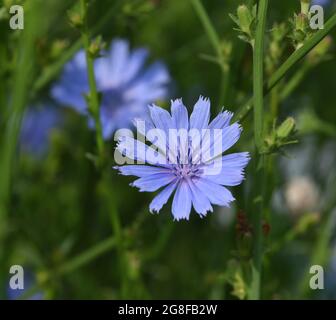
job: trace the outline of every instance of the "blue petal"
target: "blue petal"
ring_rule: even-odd
[[[178,186],[175,194],[174,197],[172,205],[172,212],[175,220],[180,221],[178,220],[184,219],[188,220],[189,218],[190,213],[191,209],[191,194],[190,189],[186,181],[181,180]]]
[[[209,200],[204,194],[195,184],[192,180],[188,180],[188,183],[191,191],[192,199],[193,206],[196,212],[200,214],[200,216],[205,216],[209,210],[212,213],[213,209]]]
[[[209,127],[209,129],[221,129],[228,126],[234,114],[228,111],[225,111],[220,113],[210,122]]]
[[[173,120],[170,115],[168,111],[155,105],[151,105],[153,106],[149,106],[150,114],[153,122],[155,126],[158,130],[155,131],[155,135],[157,135],[160,150],[164,149],[164,143],[166,147],[163,153],[167,155],[171,161],[175,161],[177,157],[175,145],[169,147],[169,140],[170,130],[174,128]]]
[[[125,156],[131,159],[144,163],[148,163],[154,165],[167,165],[167,159],[160,153],[142,142],[130,137],[126,137],[125,139],[118,142],[117,149]]]
[[[216,129],[210,134],[205,136],[205,138],[202,142],[202,162],[206,162],[210,161],[223,153],[233,146],[239,139],[241,134],[242,129],[238,123],[235,123],[231,125],[222,129]]]
[[[149,208],[151,213],[156,212],[158,213],[160,211],[164,204],[166,204],[171,195],[175,189],[177,184],[177,181],[174,181],[167,186],[156,196],[154,198],[150,204]]]
[[[241,153],[237,153],[226,155],[220,158],[216,159],[213,163],[203,166],[202,169],[203,171],[202,176],[206,177],[210,180],[214,182],[222,185],[231,186],[239,185],[243,181],[244,177],[244,169],[250,159],[248,152],[243,152]]]
[[[123,75],[127,66],[128,59],[129,55],[129,44],[126,40],[120,39],[115,39],[112,43],[110,50],[108,60],[109,58],[110,65],[109,69],[110,75],[110,82],[112,86],[117,86],[122,83]]]
[[[58,83],[52,87],[51,92],[52,97],[64,106],[68,106],[72,107],[81,113],[86,113],[86,102],[84,96],[89,90],[86,67],[86,61],[84,49],[75,54],[74,58],[65,65],[64,70],[62,74]]]
[[[198,101],[197,101],[195,105],[192,113],[190,117],[190,129],[206,129],[208,126],[209,121],[210,117],[210,103],[209,99],[203,98],[201,95]]]
[[[241,152],[239,153],[234,153],[226,155],[225,155],[221,158],[222,164],[224,168],[234,168],[241,169],[245,167],[247,167],[246,166],[250,160],[250,156],[248,152]]]
[[[139,177],[144,177],[148,175],[150,175],[162,173],[170,173],[169,169],[160,167],[149,166],[145,165],[126,165],[122,166],[117,166],[113,168],[116,169],[123,175],[127,176],[131,175]]]
[[[168,173],[162,173],[150,175],[147,175],[134,181],[131,185],[136,187],[140,189],[140,192],[153,192],[159,189],[160,188],[165,186],[170,183],[177,178],[176,177],[176,176],[170,172]]]
[[[167,152],[167,143],[165,135],[161,135],[161,134],[158,130],[154,130],[156,129],[151,119],[147,120],[145,120],[137,118],[133,122],[136,128],[138,133],[145,137],[147,141],[151,142],[156,148],[160,150],[162,154],[166,154]]]
[[[183,104],[182,99],[177,99],[172,101],[171,102],[171,112],[174,125],[174,128],[179,129],[184,129],[188,130],[189,126],[188,112],[186,107]]]
[[[123,75],[123,82],[126,83],[130,81],[136,77],[140,72],[144,65],[149,53],[147,49],[143,48],[140,48],[133,51],[130,56],[127,65],[127,67]]]
[[[140,76],[135,78],[133,82],[129,83],[128,88],[125,89],[125,97],[130,100],[135,99],[142,101],[144,103],[149,103],[160,99],[164,99],[167,94],[167,89],[165,86],[170,80],[169,74],[166,67],[160,62],[156,62],[149,67]]]
[[[63,121],[61,114],[58,109],[47,106],[40,106],[33,108],[28,108],[25,113],[23,118],[20,136],[20,148],[24,151],[30,153],[35,156],[42,156],[47,150],[50,136],[53,130],[60,126]]]
[[[212,203],[216,205],[225,206],[229,207],[230,202],[231,202],[235,200],[230,191],[226,188],[209,180],[205,178],[200,178],[196,179],[192,179],[195,184],[200,190],[210,201]]]
[[[150,115],[155,126],[155,127],[164,131],[168,138],[169,133],[169,129],[173,129],[173,122],[171,117],[168,111],[153,104],[154,105],[149,106],[150,114]]]

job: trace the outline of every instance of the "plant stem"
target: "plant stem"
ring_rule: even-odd
[[[76,257],[65,263],[55,270],[57,274],[62,275],[69,273],[85,265],[89,264],[89,263],[110,250],[116,246],[117,243],[115,235],[106,239],[91,248],[80,254]]]
[[[0,155],[0,229],[0,291],[3,282],[5,284],[4,275],[5,264],[3,258],[6,253],[4,245],[8,230],[8,214],[10,209],[10,205],[12,178],[17,157],[17,146],[21,125],[27,102],[34,70],[35,55],[35,44],[36,40],[42,31],[40,27],[41,19],[44,15],[43,6],[40,1],[30,1],[30,5],[25,12],[25,28],[21,31],[17,50],[15,56],[15,72],[11,79],[12,89],[9,96],[3,98],[8,104],[3,113],[6,119],[0,119],[6,121],[4,131],[1,138]]]
[[[130,271],[129,264],[129,260],[127,255],[128,235],[125,231],[122,226],[118,209],[117,198],[115,194],[115,190],[110,182],[114,180],[113,179],[110,168],[103,175],[101,181],[101,198],[107,209],[109,215],[113,233],[116,240],[116,245],[118,261],[118,268],[120,279],[120,296],[123,300],[129,298],[129,277]]]
[[[263,90],[266,96],[292,68],[303,58],[321,41],[325,38],[328,34],[336,25],[336,12],[326,23],[324,26],[324,29],[321,29],[308,39],[302,47],[294,52],[279,68],[273,75],[265,85]],[[252,108],[253,102],[253,97],[242,107],[235,116],[235,121],[241,121],[248,115]]]
[[[113,233],[116,238],[117,242],[117,250],[119,261],[119,273],[121,280],[121,298],[126,299],[128,296],[128,287],[129,269],[127,256],[127,252],[125,247],[124,236],[122,232],[122,228],[120,219],[119,214],[116,207],[115,197],[110,198],[108,207]]]
[[[168,221],[156,241],[153,245],[144,256],[144,260],[147,261],[153,260],[157,258],[163,251],[168,242],[171,237],[175,225],[172,221]]]
[[[95,123],[96,135],[96,139],[98,151],[101,160],[103,159],[104,153],[104,142],[102,132],[102,128],[100,118],[100,105],[95,76],[94,71],[94,58],[90,52],[90,37],[88,28],[87,13],[87,4],[86,0],[81,0],[81,5],[83,22],[82,33],[82,40],[85,50],[86,55],[87,71],[88,79],[89,83],[90,91],[88,99],[89,99],[88,103],[89,111],[93,118]]]
[[[254,135],[256,148],[258,153],[262,151],[264,135],[264,110],[263,82],[264,74],[264,42],[267,16],[268,0],[260,0],[258,6],[258,14],[255,41],[253,51],[253,81],[254,117]],[[264,196],[261,189],[258,194],[256,209],[254,213],[254,242],[253,255],[252,278],[249,296],[250,299],[260,299],[260,285],[262,261],[262,220]],[[265,173],[264,162],[264,157],[263,155],[257,156],[256,169],[259,173],[255,176],[261,174],[263,177]]]
[[[230,75],[230,65],[225,66],[224,63],[225,63],[221,47],[221,43],[220,38],[213,25],[201,1],[199,0],[191,0],[192,5],[200,20],[206,33],[213,48],[216,54],[219,63],[221,67],[221,77],[220,86],[219,103],[219,107],[226,103],[228,96],[231,78]]]
[[[256,28],[255,44],[253,51],[253,88],[254,110],[254,131],[255,143],[258,150],[260,152],[262,148],[263,144],[263,133],[264,121],[263,117],[264,99],[263,93],[264,65],[264,40],[266,24],[267,8],[268,4],[268,0],[260,0],[258,8],[258,20]]]
[[[89,249],[78,255],[69,261],[66,262],[52,271],[44,275],[43,278],[47,280],[55,276],[64,275],[72,272],[88,264],[93,261],[100,256],[109,251],[115,247],[117,243],[115,236],[112,236],[95,245]],[[19,298],[20,300],[24,299],[28,299],[35,294],[41,290],[42,290],[39,284],[36,285],[29,289]]]
[[[305,77],[307,74],[312,68],[311,64],[305,63],[304,63],[301,68],[297,70],[297,71],[292,77],[286,84],[281,91],[280,96],[280,100],[285,100],[299,85]]]
[[[191,0],[191,2],[205,30],[210,42],[212,45],[218,57],[221,57],[221,50],[220,39],[216,31],[203,6],[201,1],[199,0]]]

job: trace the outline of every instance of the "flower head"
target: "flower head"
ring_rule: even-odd
[[[245,152],[222,155],[239,140],[241,129],[238,123],[230,124],[233,114],[226,111],[219,113],[209,124],[210,116],[210,100],[200,97],[196,103],[189,119],[187,110],[180,99],[171,102],[171,113],[155,105],[149,106],[150,119],[143,122],[135,121],[138,131],[153,145],[151,146],[130,137],[120,139],[117,148],[126,157],[144,163],[114,167],[124,175],[131,175],[140,177],[131,184],[142,191],[153,192],[163,188],[153,200],[150,205],[150,212],[158,212],[168,200],[175,190],[172,206],[172,213],[175,220],[189,219],[191,207],[202,217],[206,215],[208,211],[213,212],[212,204],[229,207],[234,198],[231,193],[225,186],[235,186],[240,184],[244,178],[244,169],[249,160],[249,154]]]
[[[115,130],[119,128],[129,127],[133,118],[139,116],[145,116],[147,111],[146,107],[149,102],[165,98],[167,94],[167,84],[169,80],[169,75],[166,68],[162,62],[155,62],[146,68],[145,63],[149,52],[145,48],[140,48],[130,51],[129,44],[126,40],[117,40],[113,41],[108,51],[102,52],[102,56],[95,61],[94,68],[97,86],[98,91],[101,93],[101,120],[104,138],[109,139]],[[89,92],[89,88],[86,65],[85,50],[80,50],[71,61],[67,63],[62,74],[59,82],[52,89],[52,96],[59,102],[64,105],[72,107],[81,114],[89,115],[86,105],[85,95]],[[89,125],[93,127],[92,119]]]

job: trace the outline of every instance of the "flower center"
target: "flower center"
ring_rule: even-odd
[[[178,178],[183,179],[190,178],[197,175],[201,174],[201,170],[197,166],[189,164],[179,164],[174,167],[174,173]]]

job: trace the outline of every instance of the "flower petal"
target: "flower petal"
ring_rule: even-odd
[[[145,137],[147,141],[151,142],[156,148],[160,150],[162,154],[166,154],[167,150],[167,142],[164,137],[162,137],[160,133],[155,127],[151,119],[147,120],[136,118],[133,122],[137,130],[141,135]]]
[[[228,126],[234,114],[228,111],[224,111],[224,112],[219,113],[211,122],[209,125],[209,129],[221,129]]]
[[[134,181],[131,185],[140,189],[139,191],[142,192],[153,192],[159,189],[160,188],[165,186],[173,181],[176,177],[175,175],[169,172],[170,173],[162,173],[150,175],[147,175]]]
[[[226,188],[209,180],[205,178],[200,178],[196,179],[192,179],[195,184],[204,194],[210,201],[212,203],[216,205],[225,206],[229,207],[230,202],[234,201],[235,200],[230,191]]]
[[[196,212],[200,214],[200,216],[205,216],[209,210],[212,213],[213,209],[209,200],[204,194],[195,184],[192,180],[188,180],[188,183],[191,191],[192,199],[193,206]]]
[[[149,106],[150,114],[151,117],[154,124],[157,129],[161,129],[162,130],[166,133],[166,137],[168,137],[169,132],[170,131],[168,130],[173,128],[173,122],[171,117],[168,111],[164,109],[153,104],[154,105]]]
[[[147,49],[143,48],[139,48],[139,49],[134,50],[130,55],[129,59],[127,63],[126,69],[123,75],[123,82],[126,83],[130,81],[138,75],[145,63],[146,59],[148,56],[149,52]]]
[[[203,176],[214,182],[222,185],[231,186],[239,185],[243,181],[244,177],[244,169],[250,159],[248,152],[243,152],[241,153],[237,153],[226,155],[220,158],[218,158],[212,163],[201,167],[203,172],[202,175]]]
[[[210,117],[210,100],[201,96],[200,97],[199,99],[194,106],[193,112],[192,113],[190,117],[190,129],[197,129],[201,130],[202,129],[206,129],[208,126],[209,121]]]
[[[161,153],[142,142],[130,137],[124,137],[124,139],[118,141],[117,148],[120,153],[128,158],[144,163],[148,163],[154,165],[164,166],[167,165],[167,159]]]
[[[87,110],[86,103],[84,96],[89,90],[89,86],[87,77],[85,51],[81,50],[74,55],[73,59],[68,62],[65,66],[62,74],[58,83],[52,87],[51,92],[52,97],[57,101],[63,105],[73,107],[78,113],[86,114]]]
[[[164,64],[160,62],[155,62],[147,68],[144,72],[140,77],[136,77],[133,82],[130,82],[128,87],[125,91],[124,95],[126,99],[131,100],[135,99],[147,104],[156,100],[165,98],[167,94],[167,88],[164,86],[169,82],[170,78],[168,71]]]
[[[120,174],[127,176],[131,176],[129,175],[140,177],[144,177],[148,175],[158,174],[163,173],[168,173],[171,171],[167,168],[150,166],[146,165],[126,165],[122,166],[115,166],[114,169],[119,170]]]
[[[160,211],[164,204],[166,204],[171,195],[175,189],[177,184],[177,181],[174,181],[167,186],[157,195],[154,198],[150,204],[149,208],[151,213],[156,212],[158,213]]]
[[[191,194],[190,189],[186,181],[181,180],[178,186],[175,194],[174,197],[172,205],[172,212],[175,220],[180,221],[178,220],[184,219],[188,220],[189,218],[190,213],[191,209]]]
[[[173,126],[177,129],[184,129],[188,130],[189,125],[188,112],[182,101],[182,99],[171,100],[171,111],[173,122],[175,126]]]
[[[128,41],[122,39],[114,40],[111,46],[109,54],[109,59],[110,65],[109,69],[110,75],[110,86],[116,86],[121,84],[123,78],[123,74],[127,65],[129,54],[129,45]]]
[[[217,157],[223,153],[231,147],[239,140],[242,130],[242,129],[238,123],[235,123],[222,129],[214,129],[214,132],[211,131],[210,134],[206,135],[202,142],[202,161],[207,162]]]

